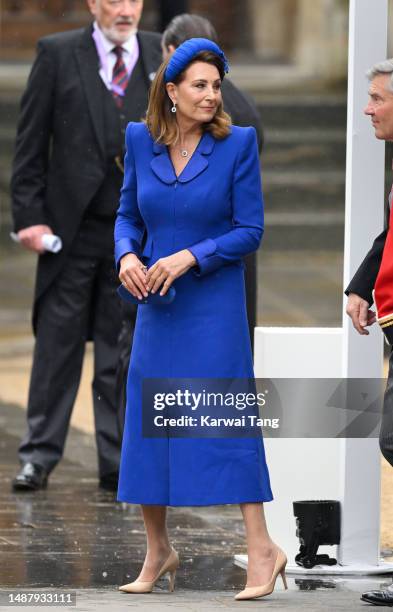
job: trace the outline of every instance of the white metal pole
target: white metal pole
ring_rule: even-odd
[[[384,143],[376,139],[368,117],[363,112],[366,105],[368,84],[365,73],[373,64],[386,58],[387,46],[388,0],[351,0],[349,18],[347,142],[344,268],[344,286],[347,285],[375,238],[383,228],[384,186]],[[380,491],[380,456],[378,439],[346,439],[341,442],[341,485],[342,521],[341,544],[339,548],[339,562],[344,566],[353,564],[376,565],[379,561]],[[361,336],[353,329],[352,324],[345,313],[346,300],[344,300],[343,325],[343,377],[348,378],[380,378],[382,374],[382,334],[375,324],[369,336]]]

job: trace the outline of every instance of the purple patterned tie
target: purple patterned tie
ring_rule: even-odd
[[[115,65],[113,70],[112,83],[113,84],[121,88],[125,92],[128,83],[129,77],[123,58],[123,48],[120,46],[116,46],[113,50],[117,58]],[[123,96],[122,96],[114,90],[112,90],[112,94],[116,103],[119,108],[122,106],[123,102]]]

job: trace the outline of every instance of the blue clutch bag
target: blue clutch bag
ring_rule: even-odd
[[[143,296],[141,300],[135,297],[122,285],[120,285],[117,290],[118,294],[121,298],[127,302],[138,305],[148,304],[163,305],[170,304],[174,300],[176,295],[176,291],[174,287],[170,287],[165,295],[160,296],[158,291],[155,294],[149,293],[147,298]]]

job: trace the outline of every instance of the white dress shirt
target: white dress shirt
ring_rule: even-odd
[[[117,45],[116,45],[106,37],[95,21],[94,23],[94,30],[98,40],[95,41],[100,59],[101,66],[99,73],[104,83],[108,89],[111,89],[111,84],[113,76],[113,70],[117,60],[116,55],[113,50]],[[139,48],[136,34],[133,34],[128,40],[121,45],[123,52],[122,56],[129,76],[130,76],[139,56]]]

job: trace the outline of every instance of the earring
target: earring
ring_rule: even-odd
[[[172,113],[176,113],[177,111],[176,106],[176,102],[173,102],[173,106],[171,107],[171,111]]]

